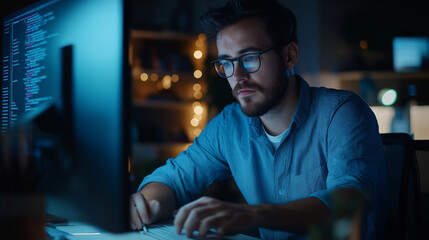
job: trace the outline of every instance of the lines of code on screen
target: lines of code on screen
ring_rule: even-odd
[[[23,114],[27,112],[37,110],[39,105],[53,100],[54,85],[52,77],[47,69],[48,62],[47,55],[49,54],[48,47],[52,40],[59,36],[54,26],[56,17],[54,6],[58,0],[46,2],[42,4],[36,5],[31,9],[25,9],[26,11],[10,18],[3,22],[3,53],[2,60],[3,64],[2,73],[3,77],[2,84],[2,124],[1,131],[4,132],[11,128]]]

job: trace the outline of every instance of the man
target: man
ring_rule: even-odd
[[[298,50],[296,34],[296,21],[292,12],[275,1],[230,0],[224,7],[210,11],[200,19],[208,35],[215,38],[219,57],[213,64],[218,74],[227,79],[238,102],[228,106],[208,124],[202,133],[189,148],[144,179],[137,193],[131,196],[130,208],[132,229],[142,229],[142,223],[148,224],[171,217],[173,210],[180,208],[174,221],[177,232],[184,230],[188,237],[197,229],[200,235],[205,235],[211,227],[221,234],[233,234],[258,226],[263,239],[301,239],[312,224],[327,223],[337,214],[333,196],[339,196],[347,202],[357,202],[365,205],[362,233],[365,239],[376,239],[376,233],[382,226],[382,203],[385,199],[385,186],[384,157],[376,118],[367,105],[359,96],[347,91],[311,87],[299,76],[294,74],[293,70],[298,60]],[[232,175],[248,204],[233,204],[206,197],[193,199],[213,182],[225,179]]]

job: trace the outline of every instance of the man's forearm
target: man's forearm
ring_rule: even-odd
[[[305,233],[312,224],[329,222],[331,218],[331,214],[328,207],[319,199],[314,197],[299,200],[285,204],[263,204],[255,206],[255,214],[257,217],[257,225],[263,228],[274,229],[291,232]]]
[[[311,197],[284,204],[263,204],[254,206],[255,216],[257,216],[257,226],[265,228],[274,229],[292,232],[305,233],[308,231],[309,227],[315,224],[321,224],[326,223],[332,220],[332,214],[327,206],[319,199],[315,197]],[[345,189],[340,189],[334,192],[334,197],[341,197],[343,201],[351,201],[358,203],[356,211],[360,211],[367,204],[367,200],[362,193],[355,189],[349,188],[343,188]]]
[[[154,200],[158,201],[160,205],[158,210],[160,211],[155,215],[151,222],[158,221],[167,219],[172,216],[172,213],[175,209],[176,202],[175,195],[171,188],[164,184],[156,182],[146,184],[140,191],[144,196],[148,204],[150,205],[151,201]],[[151,210],[156,210],[155,208]]]

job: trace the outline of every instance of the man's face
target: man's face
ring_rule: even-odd
[[[234,74],[227,79],[232,89],[232,94],[238,101],[244,114],[251,117],[263,115],[278,104],[283,97],[287,87],[287,77],[285,71],[285,63],[279,54],[275,49],[260,55],[261,65],[258,71],[254,73],[247,73],[239,66],[238,62],[234,62]],[[250,18],[238,22],[225,28],[218,33],[216,40],[219,58],[226,59],[232,59],[248,53],[259,53],[273,47],[272,41],[266,32],[265,27],[265,22],[259,18]]]

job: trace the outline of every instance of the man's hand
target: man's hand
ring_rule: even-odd
[[[144,224],[149,224],[157,220],[160,210],[160,203],[156,200],[152,200],[148,203],[146,199],[140,191],[131,195],[130,200],[130,223],[131,229],[136,230],[141,230]]]
[[[205,236],[211,228],[216,230],[218,234],[224,235],[235,234],[247,229],[257,226],[256,220],[255,207],[243,204],[237,204],[229,203],[208,197],[202,197],[197,200],[185,205],[181,208],[179,210],[174,221],[177,233],[180,233],[184,229],[187,237],[192,237],[193,230],[199,231],[199,236]]]
[[[175,196],[172,190],[167,186],[161,183],[156,182],[152,182],[143,187],[140,191],[131,195],[130,200],[130,225],[133,230],[141,230],[144,224],[149,224],[166,219],[170,218],[172,217],[172,213],[175,208],[175,204],[176,200]]]

